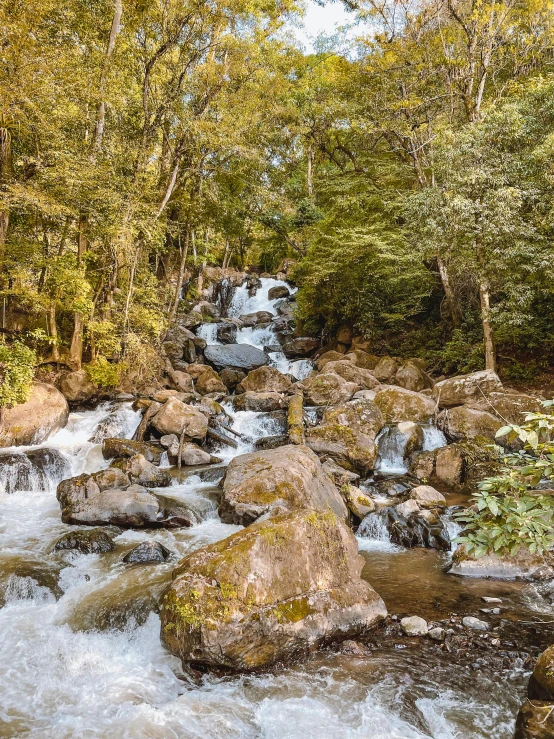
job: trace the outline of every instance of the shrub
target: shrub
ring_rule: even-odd
[[[0,408],[10,407],[16,404],[25,402],[28,398],[32,385],[36,360],[36,352],[17,341],[10,346],[4,343],[0,343]]]
[[[474,506],[456,515],[456,519],[464,525],[464,532],[455,540],[463,544],[466,551],[477,557],[490,553],[508,554],[515,555],[523,545],[532,553],[542,554],[554,546],[554,496],[542,493],[536,488],[539,484],[554,480],[554,415],[543,413],[528,413],[522,425],[503,426],[497,433],[497,438],[506,437],[508,441],[520,440],[523,444],[523,450],[505,455],[500,476],[488,478],[478,484],[478,491],[473,495]],[[547,401],[542,404],[547,408],[554,406],[554,401]]]
[[[124,369],[124,365],[120,363],[116,364],[112,364],[104,356],[99,356],[94,363],[87,365],[85,369],[90,380],[100,387],[116,387],[120,382],[121,375]]]

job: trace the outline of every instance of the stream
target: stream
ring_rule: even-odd
[[[202,521],[189,529],[126,530],[115,536],[116,550],[100,555],[53,551],[54,542],[71,528],[61,523],[55,492],[59,480],[109,466],[101,454],[101,439],[113,436],[131,438],[141,418],[128,403],[105,403],[92,410],[71,413],[68,426],[37,447],[5,449],[0,473],[0,738],[54,739],[510,739],[530,671],[523,658],[490,659],[476,647],[451,653],[431,640],[399,636],[392,618],[378,633],[368,635],[369,656],[344,655],[337,646],[323,649],[303,663],[252,675],[224,676],[190,674],[161,646],[156,605],[178,560],[188,553],[230,535],[241,527],[223,524],[218,518],[216,481],[203,481],[196,475],[178,477],[163,493],[187,502]],[[425,549],[404,549],[391,543],[377,524],[357,533],[360,551],[365,561],[363,575],[384,599],[391,616],[418,615],[435,622],[451,618],[452,614],[480,616],[483,595],[502,598],[501,615],[489,617],[501,651],[536,654],[552,640],[550,634],[553,607],[534,584],[453,577],[444,572],[451,553]],[[231,411],[233,428],[245,436],[237,449],[225,448],[215,452],[225,461],[251,450],[256,439],[280,433],[282,423],[270,414]],[[144,540],[158,540],[173,553],[167,564],[128,566],[121,561],[125,553]],[[276,316],[275,302],[267,299],[268,288],[286,283],[267,279],[253,298],[241,287],[235,292],[230,316],[266,309]],[[407,471],[393,444],[382,443],[380,475],[403,475]],[[240,329],[237,341],[261,347],[278,344],[271,326],[263,329]],[[312,369],[309,360],[291,362],[280,352],[270,352],[271,364],[300,378]],[[424,429],[427,449],[444,444],[435,428]]]

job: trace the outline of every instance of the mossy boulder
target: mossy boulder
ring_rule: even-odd
[[[166,402],[156,414],[151,421],[153,427],[162,435],[175,434],[179,436],[184,432],[187,437],[194,439],[204,439],[206,435],[208,424],[207,416],[194,407],[183,403],[179,400],[174,398],[169,398]]]
[[[378,453],[375,441],[378,434],[384,425],[383,416],[376,404],[369,400],[360,399],[343,404],[325,411],[320,425],[309,429],[306,434],[306,444],[318,454],[324,454],[339,462],[346,463],[361,472],[369,472],[374,468]]]
[[[554,702],[554,644],[542,652],[537,660],[528,687],[528,697],[533,700],[542,700]]]
[[[293,385],[289,378],[274,367],[264,366],[251,371],[238,385],[237,392],[245,392],[249,391],[258,393],[265,392],[289,393],[293,391]]]
[[[314,373],[297,385],[303,390],[305,400],[307,405],[324,406],[335,405],[349,400],[358,389],[357,384],[347,381],[341,376],[333,373],[317,374]]]
[[[399,368],[399,366],[395,359],[391,357],[382,357],[375,367],[374,372],[375,377],[381,382],[391,382],[394,378]]]
[[[333,373],[342,377],[348,382],[356,383],[358,389],[372,389],[376,387],[380,384],[370,370],[357,366],[349,360],[343,359],[339,361],[333,361],[326,364],[321,374],[326,374]]]
[[[280,513],[286,510],[308,509],[333,511],[342,518],[346,518],[347,510],[339,492],[325,473],[317,456],[308,447],[297,445],[286,445],[279,448],[250,453],[236,457],[230,463],[223,481],[223,494],[219,514],[224,522],[247,525],[263,515]]]
[[[502,390],[502,384],[497,374],[490,370],[485,370],[465,375],[449,378],[435,384],[432,395],[440,408],[448,408],[464,404],[475,399],[480,399],[492,392],[496,392]]]
[[[211,393],[222,393],[227,394],[228,391],[219,374],[212,368],[208,366],[205,366],[205,370],[200,374],[196,381],[196,390],[199,394],[204,395]]]
[[[483,437],[494,441],[496,433],[503,424],[497,417],[486,411],[477,410],[464,406],[459,406],[441,411],[437,419],[437,425],[451,441],[471,440],[477,437]]]
[[[233,399],[234,410],[241,411],[270,412],[286,407],[286,398],[277,392],[258,392],[248,391],[237,395]]]
[[[345,359],[345,356],[339,352],[334,350],[330,350],[323,353],[316,359],[315,363],[317,370],[322,371],[325,366],[330,362],[340,361]]]
[[[418,392],[427,388],[430,388],[432,384],[430,379],[420,366],[413,361],[409,360],[397,371],[394,380],[395,384],[411,391]]]
[[[517,716],[514,739],[552,739],[554,736],[554,702],[546,701],[527,700],[521,708]]]
[[[428,423],[435,410],[435,403],[431,398],[413,391],[394,386],[387,386],[377,389],[374,401],[381,411],[386,423],[399,423],[407,421],[418,423]]]
[[[161,614],[161,638],[166,648],[185,662],[244,671],[263,668],[301,656],[322,643],[354,637],[373,627],[386,616],[386,608],[378,594],[360,577],[363,561],[359,555],[355,537],[345,523],[329,511],[303,511],[283,515],[253,525],[222,541],[195,552],[181,561],[175,572],[175,579],[163,598]]]
[[[466,403],[472,408],[479,410],[486,411],[498,417],[503,423],[522,424],[526,413],[535,413],[543,411],[540,401],[536,397],[520,393],[491,392],[486,398],[482,397]]]
[[[127,439],[115,438],[108,438],[103,440],[102,445],[102,452],[104,459],[109,459],[121,457],[129,458],[141,453],[150,463],[159,464],[162,452],[162,449],[154,445]]]

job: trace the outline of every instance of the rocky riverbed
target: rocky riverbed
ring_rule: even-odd
[[[431,378],[420,361],[373,356],[367,343],[345,327],[329,345],[294,332],[294,288],[281,279],[251,277],[238,286],[214,285],[204,300],[179,316],[163,347],[166,375],[157,387],[143,388],[139,397],[112,400],[83,411],[101,393],[82,376],[65,376],[59,391],[39,389],[52,405],[35,424],[21,405],[18,418],[30,418],[23,442],[40,444],[7,448],[1,452],[0,598],[3,737],[13,737],[352,737],[510,739],[536,656],[552,643],[553,586],[550,560],[457,562],[458,575],[449,574],[457,527],[451,515],[492,463],[475,451],[509,418],[536,407],[538,399],[505,390],[494,373],[479,373],[463,378]],[[74,409],[66,423],[66,397]]]

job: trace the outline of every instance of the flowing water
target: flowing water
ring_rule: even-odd
[[[202,522],[188,529],[114,532],[116,549],[102,556],[52,551],[56,539],[71,528],[61,523],[55,488],[60,478],[106,467],[99,442],[106,436],[131,437],[140,419],[128,404],[104,405],[92,411],[71,414],[67,427],[38,447],[8,450],[0,471],[0,676],[0,738],[35,739],[409,739],[511,739],[515,714],[523,696],[527,674],[519,664],[503,668],[449,654],[431,641],[378,636],[368,657],[347,656],[334,649],[322,650],[303,663],[254,675],[192,677],[161,646],[156,604],[179,558],[240,529],[221,522],[217,514],[218,490],[193,474],[163,492],[184,501],[195,511]],[[407,550],[391,544],[378,520],[366,519],[358,532],[365,577],[383,597],[392,615],[418,614],[433,621],[454,614],[479,615],[482,594],[503,598],[503,614],[494,621],[500,638],[512,638],[516,628],[525,649],[543,647],[544,627],[523,625],[552,620],[552,605],[531,585],[456,578],[444,573],[450,554],[421,549]],[[234,411],[228,407],[233,429],[243,435],[237,449],[220,450],[225,460],[252,450],[256,439],[282,431],[278,415]],[[165,564],[128,566],[121,561],[126,552],[139,542],[156,539],[173,553]],[[265,295],[234,304],[242,312],[257,310],[268,303]],[[434,428],[424,431],[428,446],[442,441]]]

